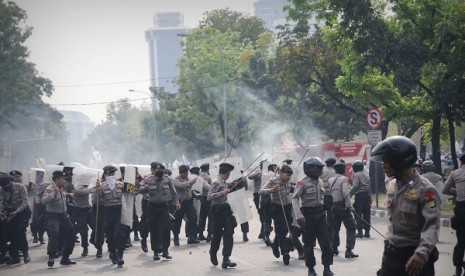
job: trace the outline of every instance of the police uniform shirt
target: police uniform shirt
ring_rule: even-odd
[[[10,191],[7,191],[0,187],[0,211],[3,212],[7,208],[18,213],[27,208],[28,206],[27,191],[25,187],[21,184],[17,183],[13,183]]]
[[[211,206],[228,203],[227,202],[227,195],[222,195],[222,191],[229,188],[228,185],[225,180],[223,180],[218,177],[212,183],[210,189],[208,193],[207,200],[211,202]]]
[[[332,167],[325,167],[321,176],[320,177],[324,184],[327,184],[330,178],[335,177],[336,175],[335,169]]]
[[[38,203],[42,203],[42,200],[43,194],[45,190],[50,184],[51,183],[43,183],[38,187],[37,192],[35,198],[35,202]]]
[[[368,174],[364,171],[359,171],[354,174],[353,179],[353,186],[350,190],[350,196],[353,196],[354,194],[363,193],[368,193],[370,196],[371,194],[370,179]]]
[[[141,182],[141,186],[146,186],[147,184],[148,188],[141,191],[143,193],[148,193],[149,197],[148,199],[150,203],[162,203],[171,202],[172,205],[177,205],[179,202],[177,193],[171,181],[171,179],[168,175],[164,175],[162,179],[158,179],[151,175]]]
[[[262,185],[261,184],[262,174],[260,170],[256,170],[248,176],[248,179],[253,180],[254,186],[253,194],[254,193],[258,193],[260,190]]]
[[[202,191],[202,196],[207,196],[210,188],[211,186],[212,180],[210,176],[207,172],[200,172],[199,176],[203,178],[208,186],[204,184]]]
[[[297,182],[293,196],[292,203],[295,215],[297,219],[303,218],[300,209],[302,207],[317,207],[322,206],[323,194],[324,192],[321,187],[323,185],[321,179],[316,180],[306,177],[305,178]]]
[[[291,186],[290,181],[285,182],[278,176],[275,178],[273,178],[269,180],[265,186],[260,191],[263,193],[270,195],[271,199],[271,203],[275,204],[284,205],[292,204],[292,195],[290,194],[290,190]],[[280,185],[280,189],[277,193],[273,192],[272,193],[272,188],[276,185]]]
[[[456,195],[456,201],[459,202],[465,202],[465,165],[463,165],[458,169],[452,172],[447,179],[444,187],[442,193],[448,195]],[[454,193],[452,190],[453,187],[456,191]]]
[[[443,179],[441,175],[437,174],[436,173],[432,171],[425,172],[422,176],[429,180],[436,188],[438,188],[438,184],[443,183]],[[441,185],[440,185],[441,187],[443,186]]]
[[[116,181],[115,186],[113,190],[111,190],[107,182],[103,182],[100,188],[100,193],[102,197],[104,206],[113,206],[122,205],[123,188],[124,186],[123,182],[119,181]]]
[[[89,199],[89,195],[94,192],[94,188],[89,188],[82,186],[78,186],[74,188],[73,198],[74,206],[81,208],[86,208],[90,207]]]
[[[45,190],[44,190],[42,198],[42,203],[47,206],[46,207],[46,211],[52,213],[66,213],[67,211],[66,201],[66,197],[63,191],[57,187],[59,189],[58,190],[55,194],[55,185],[47,183],[48,184],[49,184]]]
[[[178,196],[179,200],[183,201],[185,200],[189,200],[192,198],[190,181],[188,179],[184,179],[180,176],[176,176],[173,180],[173,183],[177,193],[178,193]]]
[[[417,246],[415,252],[428,261],[429,256],[438,240],[438,236],[440,227],[440,216],[439,199],[435,187],[426,179],[415,172],[409,184],[401,185],[395,180],[389,181],[386,202],[390,223],[388,227],[388,234],[387,239],[389,243],[396,247],[404,247]]]
[[[347,208],[351,208],[352,206],[349,190],[349,181],[347,177],[342,175],[336,175],[338,176],[332,178],[328,181],[328,185],[331,191],[331,194],[333,198],[333,202],[344,202],[345,207]]]

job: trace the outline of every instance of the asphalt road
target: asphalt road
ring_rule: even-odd
[[[0,276],[39,275],[102,275],[115,274],[146,275],[247,275],[255,276],[264,275],[307,275],[307,270],[303,261],[297,259],[297,251],[292,252],[290,265],[285,266],[281,259],[276,259],[273,255],[270,247],[266,247],[264,243],[257,238],[259,230],[259,222],[254,208],[252,209],[254,217],[250,224],[249,242],[243,242],[240,227],[236,228],[234,248],[231,260],[238,263],[236,268],[222,269],[221,266],[215,267],[210,264],[208,252],[209,244],[204,242],[194,245],[187,245],[187,239],[181,236],[181,245],[177,247],[172,246],[169,250],[174,259],[170,260],[153,261],[151,251],[145,253],[141,250],[139,242],[133,242],[134,246],[126,250],[124,256],[125,264],[123,268],[112,265],[108,257],[108,252],[105,252],[102,259],[95,259],[96,250],[92,247],[89,248],[89,257],[80,257],[82,250],[79,244],[76,244],[74,252],[70,258],[78,263],[72,266],[61,266],[58,259],[52,269],[47,267],[46,245],[40,245],[29,243],[30,247],[31,262],[27,264],[20,264],[12,266],[0,265]],[[333,272],[338,276],[375,275],[380,266],[383,249],[383,238],[373,230],[370,238],[357,239],[354,251],[361,257],[352,259],[345,259],[343,255],[345,244],[345,227],[341,228],[341,246],[339,250],[342,254],[334,258]],[[456,240],[455,231],[449,228],[441,228],[440,241],[437,245],[440,253],[439,259],[436,263],[436,275],[442,276],[453,275],[452,252]],[[372,225],[383,234],[387,232],[387,220],[383,218],[372,217]],[[321,263],[321,253],[317,245],[315,252],[317,259],[316,271],[321,275],[323,270]],[[218,257],[221,264],[221,247]]]

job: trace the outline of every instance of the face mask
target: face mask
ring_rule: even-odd
[[[160,171],[155,172],[155,176],[158,178],[163,178],[164,174],[164,171],[162,170],[158,170]]]
[[[115,176],[107,176],[106,178],[106,182],[108,183],[110,190],[113,190],[115,187]]]

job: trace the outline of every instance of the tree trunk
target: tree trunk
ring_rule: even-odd
[[[421,128],[420,143],[420,157],[424,160],[426,160],[427,156],[426,155],[426,145],[424,141],[424,138],[423,131]]]
[[[441,112],[438,110],[436,110],[434,116],[433,120],[432,135],[431,144],[432,142],[432,160],[435,165],[437,174],[441,174],[441,165],[440,144],[440,132],[441,116]]]
[[[382,134],[382,138],[383,140],[386,139],[387,134],[389,126],[389,121],[385,120],[387,121],[383,121],[381,125]]]
[[[446,114],[448,122],[449,133],[450,147],[451,154],[454,166],[454,169],[458,169],[458,165],[456,148],[455,146],[456,142],[455,135],[455,130],[454,121],[450,112],[450,110],[446,105]]]

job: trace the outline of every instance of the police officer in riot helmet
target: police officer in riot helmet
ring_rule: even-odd
[[[322,189],[323,181],[319,178],[322,174],[324,163],[317,157],[310,157],[303,163],[304,173],[308,176],[297,182],[292,202],[297,219],[298,224],[304,229],[303,235],[305,263],[308,268],[308,276],[316,276],[317,274],[314,268],[316,262],[313,249],[315,239],[318,239],[322,252],[322,263],[324,266],[323,276],[332,276],[335,274],[329,269],[333,262],[333,256],[331,248],[327,222],[323,205],[323,200],[324,190]]]
[[[368,174],[364,169],[364,165],[362,161],[357,160],[352,164],[352,168],[354,173],[353,176],[352,187],[349,192],[351,197],[355,194],[355,198],[354,207],[356,216],[357,238],[369,238],[370,236],[371,203],[372,199],[371,191],[370,178]],[[365,234],[363,234],[362,230],[365,230]]]
[[[390,224],[383,255],[381,268],[378,272],[379,276],[394,275],[435,275],[434,264],[438,257],[436,246],[440,224],[439,198],[435,187],[426,179],[412,168],[417,160],[417,151],[413,142],[408,138],[401,136],[393,136],[382,141],[372,150],[372,160],[383,163],[383,169],[386,175],[395,178],[388,183],[386,202]]]

